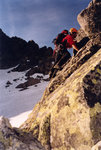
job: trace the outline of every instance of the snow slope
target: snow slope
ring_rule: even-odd
[[[28,115],[31,111],[35,105],[40,99],[41,98],[46,87],[48,83],[49,82],[43,81],[35,86],[35,85],[29,87],[28,89],[21,91],[20,90],[15,88],[19,83],[23,83],[24,82],[26,77],[25,76],[26,71],[24,72],[12,72],[8,73],[9,70],[12,70],[10,69],[6,69],[4,70],[0,70],[0,116],[4,116],[10,119],[12,126],[17,127],[18,127],[27,119]],[[49,77],[48,76],[44,76],[41,74],[36,74],[32,77],[34,77],[38,75],[43,76],[45,78]],[[7,84],[8,80],[11,83],[7,88]]]

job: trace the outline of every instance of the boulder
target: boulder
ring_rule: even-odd
[[[87,8],[82,11],[78,16],[77,18],[79,23],[81,27],[84,31],[89,37],[95,37],[99,34],[101,33],[101,1],[99,0],[94,0],[92,1],[91,1]]]
[[[16,128],[12,128],[11,124],[10,124],[8,119],[3,117],[0,117],[0,150],[19,150],[17,149],[22,150],[44,150],[44,149],[39,142],[35,139],[31,133],[27,134],[29,133],[25,133]]]

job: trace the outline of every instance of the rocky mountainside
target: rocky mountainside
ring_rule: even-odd
[[[13,67],[17,65],[19,65],[12,71],[22,71],[26,70],[30,68],[34,68],[34,66],[38,66],[37,72],[41,72],[47,74],[50,68],[52,60],[51,58],[52,54],[52,48],[48,47],[48,48],[45,46],[41,48],[39,48],[38,44],[37,44],[32,40],[28,42],[22,39],[17,37],[11,37],[13,38],[8,37],[0,28],[0,69]],[[47,69],[44,69],[45,68]]]
[[[78,16],[78,21],[81,27],[78,33],[77,41],[80,43],[80,47],[83,47],[79,51],[76,56],[71,58],[64,66],[62,70],[57,72],[56,77],[52,78],[49,83],[39,103],[36,105],[26,121],[20,128],[20,134],[22,131],[22,138],[24,138],[23,133],[24,132],[29,134],[33,134],[34,138],[41,142],[45,149],[46,150],[92,150],[101,149],[101,27],[101,0],[94,0],[90,2],[87,8],[82,11]],[[2,133],[2,127],[0,130],[0,141],[1,139],[0,145],[7,147],[13,147],[10,143],[11,133],[8,137],[6,131],[4,135]]]
[[[38,83],[42,80],[42,78],[35,77],[37,78],[30,77],[34,74],[37,73],[43,73],[41,74],[46,75],[49,73],[50,69],[52,66],[52,62],[53,60],[52,55],[53,51],[51,47],[48,47],[48,48],[45,46],[41,48],[39,48],[38,44],[37,44],[32,40],[28,42],[22,39],[17,37],[11,37],[13,38],[8,37],[0,28],[0,69],[7,69],[13,67],[13,68],[9,73],[12,71],[19,71],[17,72],[28,70],[26,73],[26,79],[25,83],[22,83],[15,88],[21,88],[19,89],[23,90],[27,89],[27,87],[34,85]],[[8,81],[6,86],[8,87],[10,85],[10,81]],[[47,79],[48,81],[48,78]]]

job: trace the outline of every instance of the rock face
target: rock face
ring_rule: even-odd
[[[99,142],[95,145],[93,146],[91,150],[100,150],[101,148],[101,141]]]
[[[101,140],[100,129],[101,131],[101,119],[100,121],[101,113],[101,104],[100,106],[101,100],[101,49],[95,54],[73,73],[72,74],[68,79],[65,75],[68,75],[66,71],[67,67],[66,65],[62,72],[58,72],[58,73],[57,77],[51,80],[40,102],[36,106],[28,119],[22,126],[24,130],[33,132],[33,135],[40,140],[43,145],[45,146],[49,145],[48,149],[59,150],[63,149],[64,150],[68,150],[72,149],[76,150],[91,150],[91,147],[97,142]]]
[[[81,27],[85,32],[88,36],[93,37],[91,36],[95,37],[101,33],[101,1],[99,0],[92,0],[86,9],[81,12],[78,16],[78,21]]]
[[[73,57],[65,64],[63,69],[57,72],[56,77],[51,80],[42,97],[40,101],[35,107],[29,117],[26,121],[21,127],[21,129],[28,132],[32,132],[34,136],[38,139],[45,148],[47,150],[90,150],[96,147],[101,147],[97,143],[101,141],[101,82],[101,40],[99,31],[100,31],[99,27],[96,23],[100,22],[101,16],[96,19],[95,23],[92,16],[94,16],[99,12],[100,14],[100,1],[95,0],[91,2],[88,7],[79,14],[79,21],[81,28],[78,33],[77,41],[80,43],[80,50],[75,57]],[[97,10],[94,8],[97,7]]]
[[[7,118],[1,117],[0,118],[0,150],[44,150],[44,149],[38,141],[33,137],[31,133],[28,134],[23,132],[18,129],[14,128],[12,128]]]
[[[52,54],[52,48],[48,48],[45,46],[41,48],[39,48],[38,44],[37,44],[32,40],[28,42],[22,39],[17,37],[11,37],[13,38],[8,37],[0,28],[0,68],[4,68],[15,67],[13,66],[18,65],[15,69],[15,71],[23,71],[33,67],[37,65],[40,67],[38,68],[42,67],[42,64],[44,64],[43,66],[47,67],[46,68],[46,72],[48,72],[50,68],[51,64],[52,60],[51,58]],[[50,64],[49,68],[48,69],[47,64]],[[45,68],[44,71],[41,73],[45,72]],[[42,72],[42,69],[41,70]]]

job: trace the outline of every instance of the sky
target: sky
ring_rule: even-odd
[[[80,27],[77,21],[77,16],[82,10],[86,8],[91,0],[0,0],[0,27],[3,31],[5,33],[10,37],[15,36],[19,37],[27,41],[32,40],[33,40],[41,47],[45,46],[49,47],[53,47],[52,41],[56,36],[59,33],[64,29],[68,30],[72,27],[79,29]]]

